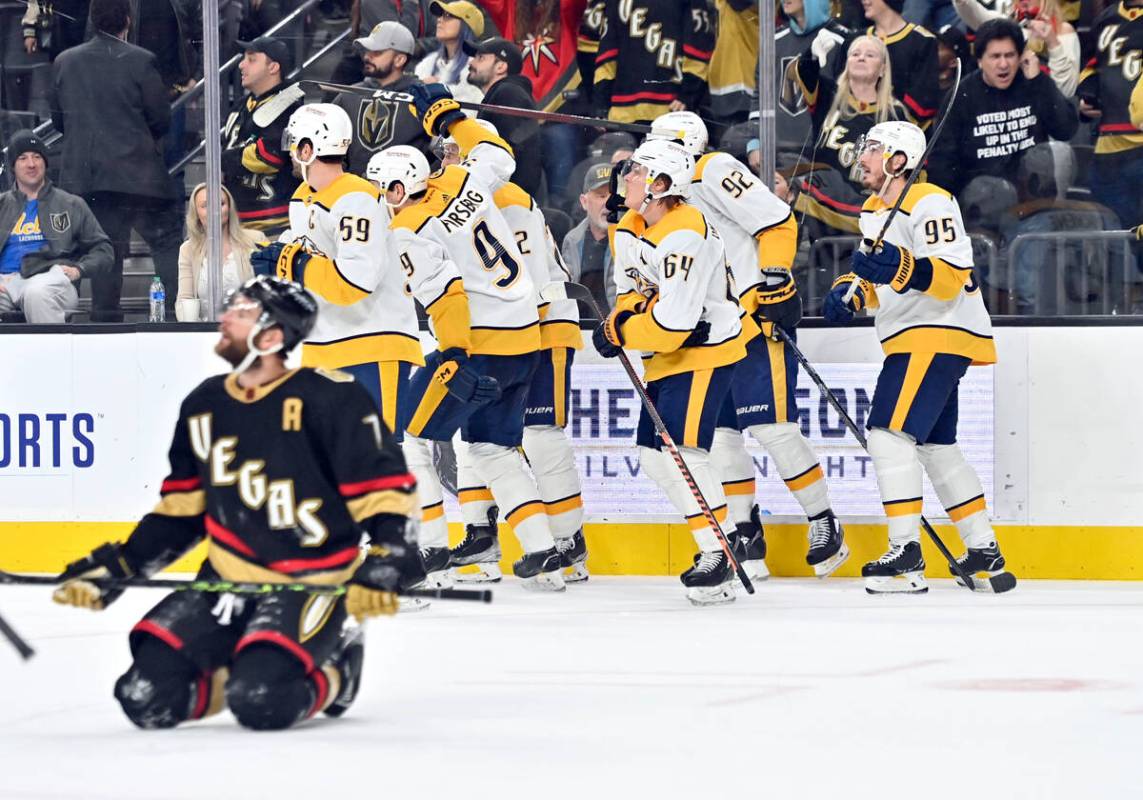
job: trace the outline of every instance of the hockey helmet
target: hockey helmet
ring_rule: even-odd
[[[923,131],[917,126],[908,122],[893,120],[875,124],[864,137],[861,150],[865,151],[874,146],[880,146],[885,173],[894,177],[907,170],[915,169],[919,165],[926,148],[926,140]],[[906,156],[906,162],[899,172],[891,172],[888,168],[888,161],[899,152]]]
[[[966,229],[970,231],[989,230],[998,232],[1007,212],[1018,204],[1017,189],[1010,181],[997,176],[980,175],[972,179],[958,194],[958,201],[962,211]]]
[[[277,352],[288,353],[308,336],[316,323],[318,305],[314,297],[299,284],[269,275],[258,275],[248,280],[227,295],[224,306],[229,309],[246,300],[257,303],[261,311],[246,340],[248,351],[242,362],[235,367],[235,372],[240,373],[246,369],[259,357]],[[282,330],[283,340],[281,345],[265,350],[258,348],[255,341],[261,332],[276,326]]]
[[[1017,176],[1017,182],[1024,200],[1043,198],[1065,199],[1068,190],[1075,180],[1076,164],[1075,154],[1067,142],[1053,140],[1041,143],[1027,150],[1020,159]]]
[[[663,140],[679,142],[696,160],[705,152],[708,142],[708,132],[704,123],[698,115],[689,111],[675,111],[661,115],[652,122],[651,129],[645,140]]]
[[[463,157],[464,154],[460,153],[459,145],[452,136],[436,136],[433,141],[430,148],[434,154],[443,161],[447,156],[459,157]],[[495,125],[491,121],[483,119],[474,119],[475,122],[495,136],[500,136],[499,132]]]
[[[646,194],[643,203],[644,210],[651,200],[672,196],[685,197],[692,182],[695,168],[695,161],[684,146],[674,141],[658,140],[648,140],[639,146],[624,165],[622,171],[623,178],[639,165],[646,168],[645,186]],[[652,187],[658,177],[668,177],[671,185],[659,192],[653,191]]]
[[[327,103],[313,103],[302,106],[293,112],[283,134],[282,149],[287,150],[300,163],[307,166],[319,157],[345,156],[353,139],[353,126],[347,112],[338,105]],[[313,149],[311,158],[303,162],[297,155],[297,150],[303,141],[309,141]]]
[[[378,185],[382,192],[386,192],[394,183],[400,183],[405,190],[406,196],[416,195],[426,191],[431,170],[427,158],[420,150],[411,146],[401,145],[384,149],[371,157],[367,165],[365,177]]]

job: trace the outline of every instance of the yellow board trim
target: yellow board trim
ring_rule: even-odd
[[[1143,580],[1143,526],[1072,526],[999,524],[994,527],[1009,568],[1021,579],[1096,580]],[[589,523],[584,527],[589,555],[587,567],[595,575],[676,576],[691,565],[696,548],[688,525],[671,523]],[[0,548],[5,569],[14,572],[57,573],[72,561],[106,541],[123,541],[135,526],[135,522],[0,522]],[[813,570],[805,564],[805,522],[790,524],[767,523],[767,564],[772,574],[779,577],[809,577]],[[885,553],[887,537],[885,524],[856,524],[843,520],[852,557],[836,572],[837,577],[858,578],[862,564]],[[948,578],[948,570],[943,558],[926,537],[921,540],[929,578]],[[202,544],[171,566],[171,573],[193,573],[201,566],[207,550]],[[501,536],[503,569],[507,570],[523,553],[506,526]],[[935,527],[955,556],[964,551],[954,525],[944,524]],[[449,524],[450,544],[458,545],[465,535],[463,523]]]

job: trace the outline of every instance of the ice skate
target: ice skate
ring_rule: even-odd
[[[844,531],[840,521],[829,511],[810,520],[808,533],[809,547],[805,561],[813,568],[817,578],[826,578],[839,568],[848,558],[849,550],[844,541]]]
[[[501,553],[498,537],[497,519],[498,513],[497,506],[491,506],[488,512],[488,525],[466,525],[464,540],[450,551],[450,565],[453,578],[456,582],[499,582],[503,575],[499,564]],[[476,566],[476,572],[460,572],[459,567]]]
[[[426,576],[415,588],[420,589],[438,589],[451,588],[454,584],[449,570],[450,560],[450,550],[446,547],[421,548],[420,553]]]
[[[354,701],[359,689],[363,665],[364,649],[364,629],[356,624],[348,623],[343,630],[341,646],[337,653],[331,658],[331,662],[341,676],[341,684],[339,694],[324,710],[325,714],[332,717],[340,717],[347,711]]]
[[[564,591],[566,587],[564,580],[560,573],[563,567],[557,548],[553,547],[546,550],[527,553],[513,565],[513,572],[520,579],[525,589],[540,591]]]
[[[765,562],[766,546],[763,527],[761,523],[758,506],[756,504],[752,509],[749,523],[738,523],[736,531],[730,533],[728,538],[735,558],[742,567],[749,579],[754,582],[767,580],[770,574]]]
[[[866,591],[871,594],[892,593],[924,593],[929,590],[924,577],[925,564],[919,542],[909,542],[903,545],[891,545],[890,550],[878,560],[865,564],[862,569]]]
[[[1016,581],[1014,576],[1006,570],[1006,562],[995,541],[983,548],[969,548],[964,555],[957,559],[957,563],[974,582],[973,589],[977,591],[990,591],[998,593],[1014,588]],[[950,572],[956,579],[958,584],[963,586],[964,582],[950,566]]]
[[[683,573],[680,579],[687,588],[687,598],[693,605],[702,606],[726,604],[733,602],[736,598],[733,588],[733,575],[726,555],[721,550],[700,553],[694,566]]]
[[[583,582],[588,580],[589,576],[586,566],[587,550],[582,528],[569,537],[555,540],[556,548],[560,556],[562,566],[567,570],[562,576],[567,583]]]

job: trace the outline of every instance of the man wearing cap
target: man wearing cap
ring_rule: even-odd
[[[590,288],[601,309],[613,306],[616,292],[608,236],[608,224],[606,203],[610,194],[609,184],[612,172],[612,164],[600,161],[589,168],[583,180],[583,192],[579,197],[579,203],[586,215],[582,221],[568,232],[561,247],[561,254],[574,280]]]
[[[468,82],[483,90],[485,104],[535,110],[531,82],[521,74],[523,59],[519,46],[504,38],[492,37],[478,43],[464,42],[463,49],[470,57],[468,72]],[[477,119],[486,119],[494,124],[502,137],[508,141],[514,150],[517,164],[512,180],[534,196],[539,192],[541,180],[541,143],[538,120],[501,114],[481,110]]]
[[[292,67],[292,57],[289,45],[285,41],[269,37],[260,37],[252,41],[237,43],[245,52],[239,66],[242,86],[248,93],[244,103],[229,116],[223,132],[222,170],[224,183],[232,194],[242,226],[262,231],[272,239],[288,228],[289,201],[300,182],[292,173],[288,152],[282,150],[282,135],[292,112],[303,104],[303,98],[293,99],[282,92],[288,85],[286,78]]]
[[[349,151],[349,171],[362,176],[371,156],[380,150],[399,145],[409,145],[428,153],[429,140],[418,121],[407,112],[407,102],[393,102],[342,92],[333,101],[345,110],[353,123],[354,135]],[[395,21],[386,21],[375,26],[367,36],[354,40],[354,48],[361,56],[365,79],[355,86],[373,90],[382,89],[405,93],[418,80],[404,71],[415,48],[414,36],[406,27]]]
[[[52,186],[46,177],[47,155],[43,141],[30,130],[16,132],[8,145],[8,165],[14,176],[14,187],[0,196],[0,230],[6,233],[0,248],[0,313],[22,311],[28,323],[63,324],[66,313],[75,309],[78,302],[77,283],[83,277],[108,272],[114,261],[114,252],[109,240],[85,202],[81,198]]]

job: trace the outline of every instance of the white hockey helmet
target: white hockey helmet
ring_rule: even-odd
[[[645,140],[659,140],[678,141],[696,160],[705,152],[708,142],[708,132],[702,119],[694,112],[686,111],[675,111],[661,115],[652,122],[650,131]]]
[[[298,163],[309,166],[317,157],[344,156],[347,152],[353,139],[353,126],[347,112],[338,105],[326,103],[305,104],[293,112],[283,134],[283,149],[287,149]],[[304,141],[309,141],[313,149],[312,158],[303,162],[296,154],[297,148]]]
[[[644,166],[647,172],[645,179],[646,194],[642,205],[644,210],[651,200],[672,196],[686,197],[692,180],[695,168],[695,162],[690,153],[680,144],[674,141],[660,140],[647,140],[636,149],[624,167],[622,177],[626,176],[636,164]],[[663,176],[669,178],[671,186],[660,192],[654,192],[652,187],[656,180]]]
[[[895,120],[879,123],[872,127],[865,136],[862,148],[863,151],[875,144],[881,146],[883,163],[887,175],[895,176],[905,171],[918,167],[926,147],[925,135],[919,127],[909,122]],[[906,163],[899,172],[893,173],[888,168],[888,161],[899,152],[906,156]]]
[[[459,156],[459,145],[453,137],[449,136],[438,136],[429,148],[442,160],[448,155]],[[500,136],[499,132],[495,125],[491,121],[483,119],[475,119],[476,122],[495,136]]]
[[[378,152],[371,157],[366,168],[365,177],[378,185],[382,192],[382,196],[391,217],[398,209],[387,201],[384,194],[393,183],[401,183],[407,197],[426,191],[431,170],[428,160],[420,150],[414,147],[402,145],[388,148]]]

